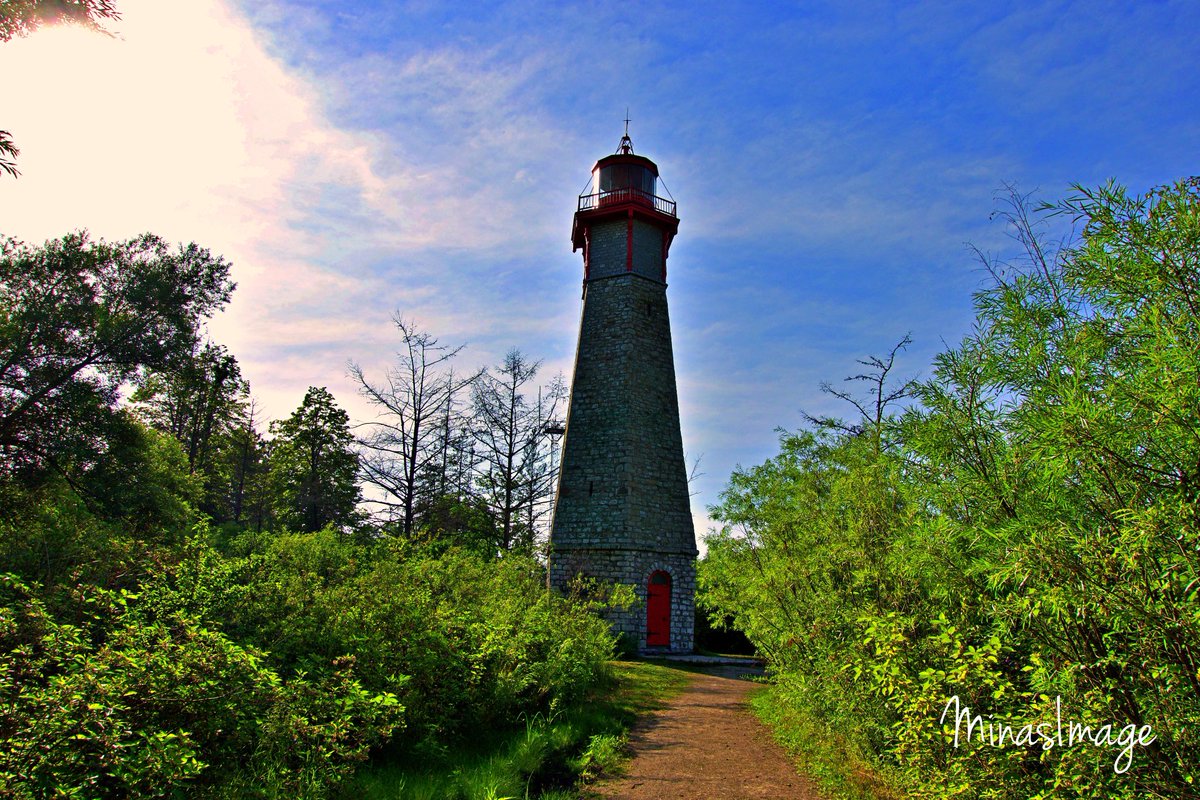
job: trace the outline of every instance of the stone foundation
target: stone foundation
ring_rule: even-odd
[[[574,578],[579,575],[608,582],[632,585],[639,602],[628,610],[613,610],[606,614],[615,634],[628,634],[639,651],[655,650],[673,653],[691,653],[694,648],[694,616],[695,562],[692,554],[667,554],[659,552],[632,550],[570,550],[551,552],[549,581],[552,588],[565,592]],[[647,585],[651,575],[660,569],[671,577],[671,604],[670,645],[665,648],[648,648],[646,640],[647,628]]]

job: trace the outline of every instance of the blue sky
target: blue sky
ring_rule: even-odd
[[[905,375],[925,372],[932,355],[970,329],[972,293],[984,278],[966,243],[1000,255],[1013,249],[1001,225],[988,219],[1006,182],[1047,199],[1113,178],[1137,191],[1195,173],[1200,127],[1200,2],[854,3],[448,3],[123,0],[115,39],[76,31],[48,31],[0,46],[0,123],[23,149],[20,181],[0,179],[0,232],[35,242],[82,226],[111,239],[147,230],[208,246],[232,260],[239,291],[212,331],[237,354],[269,416],[288,415],[310,384],[327,385],[359,420],[370,415],[344,374],[349,358],[378,374],[396,345],[388,320],[396,309],[450,344],[465,343],[463,366],[494,363],[512,346],[544,360],[545,377],[572,369],[583,268],[569,241],[571,214],[595,159],[615,150],[627,106],[635,148],[656,161],[682,217],[668,270],[685,450],[702,461],[693,504],[699,526],[735,464],[754,464],[774,453],[776,427],[799,427],[801,411],[842,412],[818,387],[852,372],[855,358],[886,351],[907,332],[915,341],[899,364]]]

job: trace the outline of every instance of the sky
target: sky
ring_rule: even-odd
[[[1001,258],[1016,248],[995,211],[1008,185],[1048,201],[1113,179],[1137,193],[1197,173],[1200,111],[1200,3],[1069,1],[781,3],[417,2],[329,0],[119,0],[111,37],[74,28],[46,29],[0,46],[0,124],[21,148],[19,180],[0,175],[0,232],[34,244],[82,228],[111,241],[150,230],[172,241],[199,243],[229,260],[239,289],[209,330],[237,356],[268,419],[288,416],[310,385],[327,386],[357,421],[374,417],[346,374],[349,360],[380,376],[399,343],[391,319],[397,312],[460,352],[464,369],[497,363],[511,347],[543,362],[542,377],[571,376],[580,310],[582,262],[570,245],[571,216],[596,159],[616,150],[627,111],[635,150],[655,160],[682,222],[669,259],[669,299],[685,452],[698,465],[691,502],[699,536],[733,468],[758,464],[776,452],[778,430],[802,427],[803,412],[848,415],[848,408],[820,390],[857,371],[856,359],[886,352],[907,333],[914,341],[897,362],[900,376],[927,376],[932,357],[971,330],[973,293],[987,284],[972,247]]]

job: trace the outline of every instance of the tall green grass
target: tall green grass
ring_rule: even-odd
[[[776,739],[799,765],[804,773],[814,779],[826,795],[844,800],[893,800],[897,797],[859,746],[848,740],[817,714],[803,704],[794,702],[776,686],[768,686],[755,691],[751,697],[751,705],[754,712],[772,731]]]
[[[618,773],[627,756],[627,733],[639,714],[662,707],[686,686],[691,676],[677,669],[641,662],[612,662],[607,682],[583,704],[513,721],[509,727],[476,730],[462,739],[440,747],[428,747],[377,759],[363,769],[346,788],[343,796],[373,800],[523,800],[566,800],[577,797],[577,788],[602,776]]]

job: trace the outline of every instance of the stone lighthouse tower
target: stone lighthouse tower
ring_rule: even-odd
[[[666,292],[667,254],[678,227],[675,202],[658,196],[658,168],[650,159],[635,154],[627,130],[616,153],[596,161],[589,188],[579,199],[571,236],[575,251],[582,250],[584,271],[582,315],[549,551],[550,586],[563,591],[577,575],[634,586],[640,605],[611,615],[614,629],[630,636],[641,650],[691,652],[693,643],[696,546],[682,445]]]

